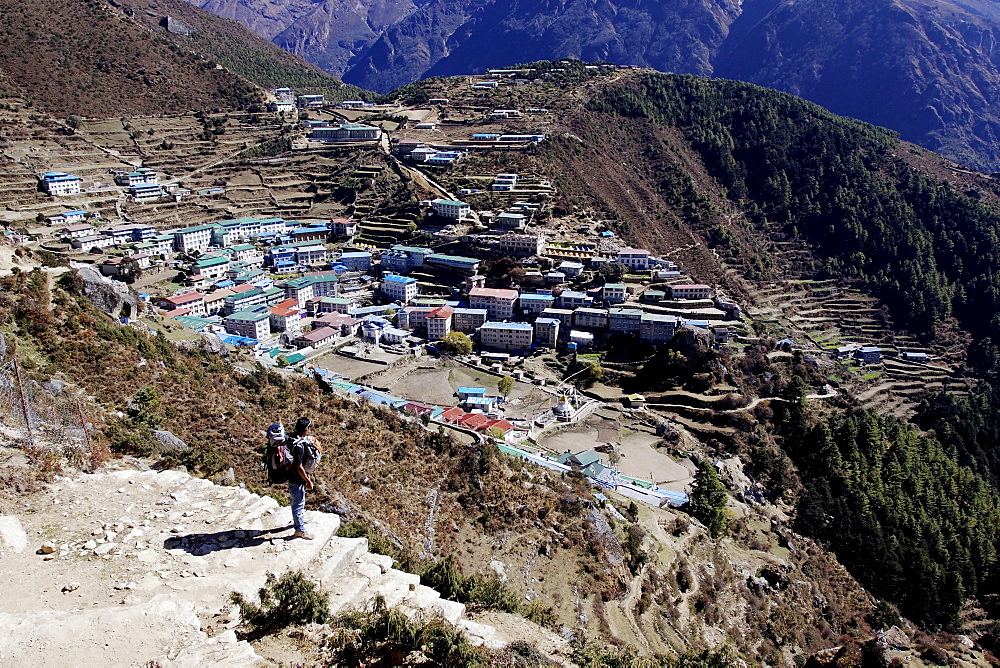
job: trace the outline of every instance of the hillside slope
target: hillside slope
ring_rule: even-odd
[[[261,98],[255,86],[226,70],[215,68],[198,55],[182,50],[164,37],[156,35],[99,0],[57,0],[47,3],[20,2],[5,0],[0,5],[0,89],[4,94],[29,98],[36,107],[58,115],[113,116],[187,111],[197,109],[238,108]]]
[[[356,98],[366,96],[366,91],[342,84],[339,79],[325,72],[317,66],[263,38],[236,21],[226,20],[181,0],[122,0],[114,4],[127,14],[154,32],[169,38],[179,47],[222,65],[227,69],[264,88],[288,86],[301,90],[321,90],[333,99]]]

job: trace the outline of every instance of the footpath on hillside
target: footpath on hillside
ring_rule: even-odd
[[[0,591],[0,666],[47,665],[101,666],[155,663],[161,666],[253,665],[263,660],[249,643],[237,639],[238,616],[227,600],[235,590],[254,600],[268,573],[301,570],[328,593],[333,613],[363,605],[379,594],[406,613],[443,617],[465,632],[473,643],[499,649],[508,641],[495,628],[468,620],[463,604],[441,599],[437,592],[419,584],[418,576],[392,569],[389,557],[369,553],[366,538],[338,538],[339,517],[329,513],[307,512],[312,541],[293,538],[289,511],[271,498],[258,496],[238,487],[225,487],[175,471],[117,470],[98,474],[59,478],[43,493],[23,498],[0,517],[0,562],[7,577]]]

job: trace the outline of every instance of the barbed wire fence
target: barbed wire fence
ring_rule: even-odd
[[[17,359],[11,358],[0,364],[0,437],[11,445],[21,448],[36,465],[55,466],[62,457],[74,467],[90,469],[106,461],[106,446],[96,443],[90,434],[94,427],[87,419],[80,401],[52,385],[47,388],[32,380],[26,380]]]

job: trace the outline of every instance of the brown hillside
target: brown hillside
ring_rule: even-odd
[[[117,15],[109,6],[95,0],[56,0],[46,3],[20,2],[1,0],[0,12],[0,84],[6,94],[27,97],[37,107],[57,115],[76,114],[94,117],[180,112],[192,110],[238,108],[259,98],[259,92],[250,84],[224,69],[213,67],[199,56],[186,52],[128,18]]]
[[[215,16],[183,0],[122,0],[113,4],[125,15],[146,26],[149,30],[170,40],[178,47],[220,64],[232,72],[266,88],[287,86],[302,90],[318,90],[335,99],[366,98],[367,91],[345,85],[337,78],[324,72],[318,67],[264,39],[239,23]]]

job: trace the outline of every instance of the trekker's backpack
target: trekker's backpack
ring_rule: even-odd
[[[292,450],[301,446],[301,464],[306,472],[311,473],[316,469],[322,456],[322,452],[310,436],[293,439]]]
[[[278,422],[269,426],[267,430],[267,444],[263,459],[263,463],[268,475],[269,484],[278,484],[287,482],[291,471],[294,467],[294,461],[291,451],[291,443],[286,433],[283,423]]]

